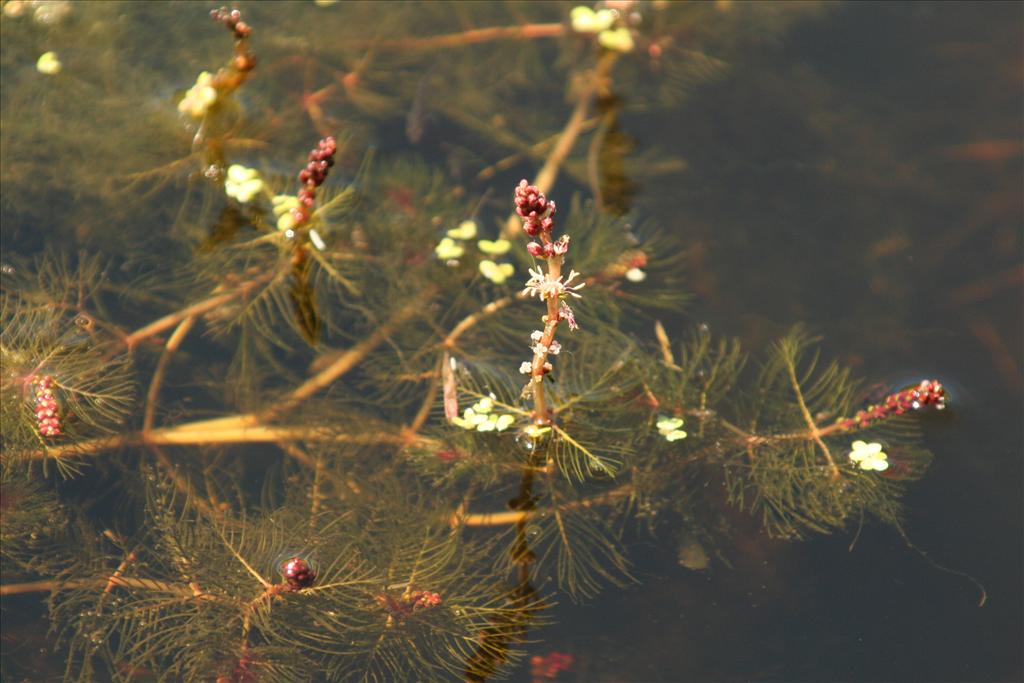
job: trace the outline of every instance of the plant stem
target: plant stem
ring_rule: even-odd
[[[559,37],[565,34],[566,26],[561,23],[547,23],[545,24],[527,24],[515,26],[488,27],[468,30],[456,33],[439,35],[420,38],[389,40],[366,44],[367,47],[383,51],[413,51],[434,50],[500,40],[529,40],[542,38]]]
[[[828,464],[829,477],[833,479],[838,479],[841,475],[839,469],[835,463],[827,446],[821,439],[821,433],[818,428],[805,403],[796,374],[795,366],[793,362],[787,362],[786,364],[791,384],[798,402],[799,407],[809,430],[809,434],[822,451]]]
[[[518,163],[526,156],[541,158],[546,150],[557,142],[561,133],[559,132],[532,145],[523,152],[515,152],[503,158],[491,165],[483,169],[476,174],[476,179],[480,181],[488,180],[494,176],[497,172],[509,169]],[[580,128],[580,132],[585,132],[593,128],[599,121],[597,117],[592,117],[583,123]]]
[[[370,334],[345,352],[334,362],[299,386],[277,404],[260,414],[259,418],[249,416],[255,419],[266,419],[290,409],[332,383],[353,368],[403,324],[422,310],[427,301],[433,296],[433,290],[429,289],[421,295],[393,313],[389,319],[379,326]]]
[[[573,111],[561,133],[557,143],[551,152],[532,184],[536,186],[541,193],[549,193],[557,177],[560,167],[572,149],[586,121],[590,105],[608,76],[618,57],[618,52],[605,52],[600,58],[587,84],[580,93]],[[520,226],[518,218],[514,213],[506,223],[505,235],[516,235]]]
[[[121,446],[143,444],[170,445],[191,445],[221,443],[265,442],[288,440],[311,440],[361,444],[380,443],[407,444],[403,436],[383,434],[346,435],[319,428],[302,426],[266,426],[263,422],[297,405],[348,372],[397,329],[401,325],[420,311],[433,294],[433,290],[427,290],[422,295],[393,313],[391,317],[361,341],[346,351],[326,368],[303,383],[270,409],[260,414],[240,414],[200,421],[134,434],[113,436],[31,452],[28,457],[35,459],[83,455]],[[162,323],[160,329],[165,329],[173,323]],[[202,302],[206,306],[218,297]],[[176,314],[178,322],[187,317]],[[155,323],[142,329],[155,328]],[[235,297],[237,293],[222,296]]]
[[[488,513],[476,513],[453,515],[449,522],[452,527],[463,526],[471,527],[504,526],[521,523],[543,510],[516,510]],[[625,484],[618,487],[596,495],[557,506],[558,510],[563,511],[581,508],[586,508],[613,503],[618,500],[632,494],[631,485]]]
[[[160,387],[171,357],[175,351],[179,348],[185,337],[194,325],[196,319],[193,315],[186,318],[180,323],[166,343],[151,381],[147,395],[143,426],[143,432],[151,431],[155,418],[155,409]]]
[[[110,583],[122,587],[162,592],[186,597],[198,597],[202,599],[214,599],[207,594],[195,596],[193,590],[187,587],[156,580],[116,577],[111,576],[107,578],[60,581],[52,579],[21,583],[0,585],[0,596],[22,594],[36,592],[51,592],[60,590],[94,586],[98,589],[104,589]]]
[[[283,426],[249,425],[222,426],[212,425],[208,428],[200,428],[201,423],[197,422],[179,426],[154,430],[146,434],[139,432],[131,434],[108,437],[31,452],[25,455],[31,459],[71,457],[92,454],[106,450],[135,445],[205,445],[235,443],[261,443],[288,440],[297,440],[364,445],[376,444],[405,445],[409,442],[403,435],[378,433],[345,434],[322,428],[288,425]],[[417,441],[429,445],[433,443],[430,439],[418,436]]]
[[[123,341],[129,351],[141,341],[177,325],[187,318],[200,316],[221,306],[244,294],[257,285],[270,278],[264,277],[241,284],[231,291],[218,294],[163,317],[124,337]]]
[[[482,319],[506,307],[515,301],[525,299],[525,295],[518,293],[498,299],[487,304],[479,311],[469,315],[455,325],[446,337],[441,341],[441,346],[448,349],[454,348],[458,338]]]

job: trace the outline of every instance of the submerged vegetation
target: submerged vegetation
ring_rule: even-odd
[[[812,6],[749,4],[709,25],[710,4],[606,3],[607,7],[507,6],[504,22],[467,29],[469,5],[409,7],[366,4],[316,10],[347,13],[338,35],[304,25],[274,5],[211,12],[222,42],[183,40],[174,13],[197,11],[194,5],[136,5],[97,5],[44,31],[6,3],[4,73],[53,38],[62,69],[19,71],[4,90],[4,245],[2,298],[3,595],[48,591],[53,639],[69,680],[486,680],[513,671],[559,596],[580,599],[634,580],[622,536],[631,524],[663,536],[728,543],[723,533],[738,510],[755,518],[769,535],[788,538],[852,529],[872,519],[901,528],[901,496],[929,464],[918,425],[919,412],[945,408],[943,385],[929,377],[865,405],[852,371],[820,357],[814,337],[801,326],[756,355],[700,326],[680,333],[685,247],[680,231],[639,221],[631,211],[631,179],[681,164],[656,148],[634,154],[617,118],[623,107],[674,107],[723,74],[750,24],[769,34]],[[445,170],[366,144],[375,127],[403,127],[410,141],[428,140],[430,110],[455,128]],[[100,34],[115,47],[91,64],[87,43]],[[591,190],[585,198],[554,187],[561,175]],[[124,39],[143,25],[153,34],[141,47]],[[39,117],[16,119],[39,100]],[[158,71],[143,49],[164,54]],[[55,210],[68,218],[42,230]]]

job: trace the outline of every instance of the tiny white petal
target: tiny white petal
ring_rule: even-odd
[[[320,251],[324,251],[326,248],[326,244],[322,238],[319,234],[315,229],[310,229],[309,234],[310,239],[314,246]]]
[[[641,282],[645,280],[647,275],[642,269],[634,267],[630,269],[625,273],[625,277],[628,281],[632,282],[637,283]]]

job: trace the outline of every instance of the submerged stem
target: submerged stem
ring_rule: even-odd
[[[801,412],[809,430],[809,435],[820,448],[828,464],[829,477],[837,480],[840,476],[840,471],[833,458],[829,449],[821,438],[821,434],[805,403],[796,372],[795,364],[791,361],[787,361],[786,365],[792,387]]]
[[[450,48],[504,39],[527,40],[563,36],[567,27],[561,23],[536,23],[517,26],[505,26],[471,29],[456,33],[417,38],[389,40],[372,43],[366,46],[383,51],[420,51]]]

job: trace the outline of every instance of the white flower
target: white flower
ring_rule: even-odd
[[[546,346],[541,343],[535,344],[532,348],[536,356],[542,356],[547,354],[558,355],[562,345],[557,341],[553,340],[549,346]]]
[[[290,212],[280,216],[277,223],[277,228],[279,231],[286,232],[292,231],[296,223],[295,219]]]
[[[496,256],[505,254],[511,249],[511,241],[504,239],[499,239],[494,241],[482,239],[477,242],[478,247],[483,253]]]
[[[515,419],[513,415],[507,414],[501,415],[489,415],[486,421],[481,423],[476,427],[476,431],[481,432],[499,431],[500,432],[505,430],[514,423]]]
[[[531,340],[535,342],[539,342],[543,336],[543,331],[539,330],[536,330],[531,333]]]
[[[277,216],[290,212],[291,210],[299,208],[300,204],[298,198],[292,195],[274,195],[271,200],[273,213]]]
[[[477,412],[473,406],[465,409],[461,418],[457,417],[453,419],[454,423],[466,429],[476,429],[480,425],[484,423],[488,420],[488,414]]]
[[[451,238],[462,240],[468,240],[474,238],[477,233],[477,226],[474,220],[465,220],[456,228],[447,231],[447,236]]]
[[[503,431],[514,423],[515,417],[509,414],[503,414],[499,415],[492,412],[494,407],[493,399],[485,397],[470,407],[465,409],[462,417],[456,416],[451,422],[467,430],[474,430],[480,432]]]
[[[610,28],[615,21],[616,17],[616,13],[608,9],[601,9],[596,12],[588,6],[577,6],[571,10],[570,17],[573,30],[579,33],[595,34]]]
[[[508,414],[503,414],[498,416],[496,421],[496,425],[495,427],[497,431],[503,431],[512,425],[515,421],[515,416]]]
[[[851,444],[852,449],[849,454],[850,461],[858,465],[861,469],[869,471],[883,471],[887,469],[889,465],[886,453],[882,451],[882,445],[876,442],[868,443],[858,440]]]
[[[519,369],[522,374],[531,374],[532,370],[532,363],[528,361],[523,361],[521,364]]]
[[[435,248],[435,252],[439,259],[444,260],[448,260],[457,259],[464,254],[464,247],[460,244],[456,243],[453,239],[445,236]]]
[[[598,37],[598,41],[601,46],[609,50],[622,53],[630,53],[634,48],[634,43],[630,29],[623,27],[601,31]]]
[[[672,442],[686,437],[688,433],[680,429],[684,423],[683,418],[677,418],[662,416],[657,421],[656,426],[660,434],[668,441]]]
[[[208,72],[204,71],[199,74],[195,83],[186,93],[178,105],[179,112],[188,114],[194,118],[203,118],[208,110],[216,101],[218,97],[218,92],[213,86],[213,76]]]
[[[575,285],[571,285],[574,279],[581,274],[574,270],[570,270],[569,276],[565,279],[564,286],[566,293],[567,293],[577,298],[583,298],[574,291],[581,289],[586,285],[585,281]]]
[[[232,164],[227,170],[227,176],[225,182],[225,191],[228,197],[234,198],[241,203],[247,203],[263,190],[263,182],[256,170],[237,164]]]
[[[529,268],[530,277],[522,293],[528,296],[536,296],[542,300],[560,298],[566,295],[581,298],[577,291],[585,286],[586,282],[581,282],[575,285],[571,284],[580,274],[572,269],[567,278],[560,277],[556,279],[551,278],[550,272],[546,274],[539,268]]]
[[[514,274],[514,265],[507,263],[497,264],[490,260],[482,260],[479,265],[479,270],[484,277],[496,284],[504,284],[508,278]]]
[[[523,292],[527,293],[531,296],[538,294],[541,285],[546,282],[546,277],[541,269],[539,268],[529,268],[528,271],[531,277],[527,280]]]
[[[292,195],[274,195],[271,201],[274,215],[278,216],[277,227],[279,231],[285,232],[294,228],[295,220],[291,214],[292,210],[298,209],[300,205],[298,198]]]
[[[56,75],[62,70],[62,64],[54,51],[49,51],[42,54],[38,59],[36,65],[37,71],[43,74],[50,75]]]

